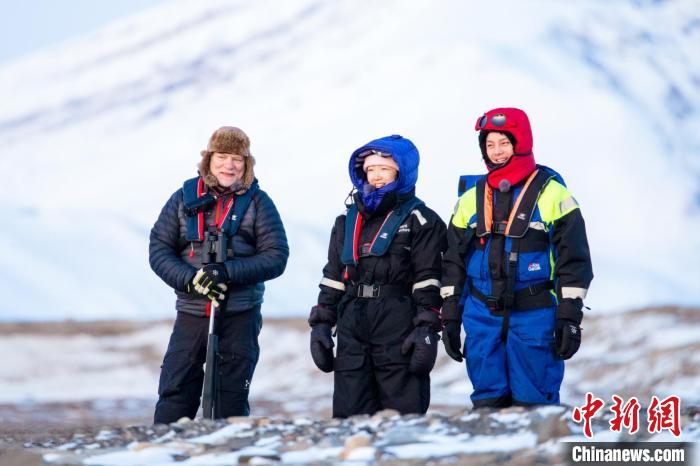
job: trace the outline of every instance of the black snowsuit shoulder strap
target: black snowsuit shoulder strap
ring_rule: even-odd
[[[514,238],[521,238],[526,234],[539,197],[543,189],[550,180],[556,176],[551,173],[541,169],[537,169],[528,179],[522,189],[511,211],[505,232],[506,236]]]
[[[512,238],[521,238],[526,234],[539,197],[543,189],[551,179],[555,178],[554,174],[547,170],[537,168],[530,176],[525,183],[512,209],[503,234]],[[476,182],[477,236],[482,237],[491,233],[493,229],[493,190],[487,182],[485,177]]]
[[[386,254],[393,239],[400,226],[417,207],[425,203],[415,196],[410,199],[400,204],[394,209],[389,212],[371,244],[367,255],[378,257]],[[362,217],[356,205],[352,204],[348,209],[345,222],[345,232],[341,257],[342,263],[346,265],[357,265],[359,258],[359,238],[362,225]]]
[[[479,238],[485,236],[491,233],[493,209],[493,192],[485,177],[483,177],[476,182],[476,203],[477,221],[476,234]]]

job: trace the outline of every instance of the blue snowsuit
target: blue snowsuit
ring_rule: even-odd
[[[461,196],[448,229],[448,250],[443,259],[443,320],[461,320],[466,334],[464,348],[468,374],[474,388],[471,398],[475,407],[500,407],[515,404],[555,404],[559,402],[559,391],[564,372],[564,362],[556,357],[553,349],[555,320],[560,301],[583,297],[592,278],[592,272],[584,223],[577,203],[555,171],[538,165],[537,173],[527,195],[518,202],[524,183],[514,186],[506,193],[491,189],[482,178]],[[509,230],[505,230],[506,218],[513,222]],[[490,205],[493,209],[492,216],[487,212]]]

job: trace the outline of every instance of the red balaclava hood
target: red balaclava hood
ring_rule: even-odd
[[[527,178],[536,168],[532,150],[533,142],[532,133],[529,120],[525,112],[516,108],[497,108],[487,112],[476,120],[475,130],[482,132],[500,132],[509,134],[515,139],[514,154],[506,164],[494,166],[488,162],[488,158],[483,148],[483,154],[489,173],[486,178],[490,186],[497,189],[504,188],[505,192],[512,186]]]

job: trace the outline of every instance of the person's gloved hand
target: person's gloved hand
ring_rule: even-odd
[[[566,319],[557,319],[555,325],[555,351],[557,355],[564,360],[570,359],[579,349],[581,341],[581,328],[573,322]]]
[[[454,320],[445,321],[442,336],[446,352],[452,359],[458,362],[462,362],[463,360],[461,340],[461,322]]]
[[[227,290],[227,285],[228,277],[225,268],[222,264],[209,264],[198,270],[192,280],[192,284],[195,291],[207,297],[218,305],[222,303],[225,299],[225,293]]]
[[[415,328],[404,341],[400,351],[404,356],[413,350],[409,364],[409,371],[414,374],[419,375],[427,375],[433,369],[437,355],[437,347],[439,339],[439,334],[428,325],[422,325]]]
[[[581,299],[572,299],[569,298],[561,300],[557,309],[555,327],[554,351],[557,356],[564,360],[570,359],[579,349],[581,342],[581,329],[580,325],[583,315],[582,309],[583,303]]]
[[[195,287],[195,290],[202,294],[207,294],[207,290],[214,287],[214,285],[226,285],[228,281],[228,276],[225,267],[221,264],[207,264],[196,272],[192,282]]]
[[[334,356],[333,351],[334,343],[332,337],[331,326],[327,323],[316,323],[312,328],[310,338],[310,350],[313,361],[318,368],[324,372],[330,372],[333,370]]]

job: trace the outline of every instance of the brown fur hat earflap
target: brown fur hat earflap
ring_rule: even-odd
[[[245,170],[242,182],[242,189],[248,189],[252,184],[255,176],[254,171],[255,160],[250,151],[250,141],[245,132],[238,128],[229,126],[225,126],[216,130],[211,136],[206,149],[201,151],[202,158],[199,165],[199,173],[204,179],[205,184],[211,187],[217,187],[219,186],[215,176],[210,171],[210,163],[212,154],[216,152],[223,153],[237,154],[245,157]]]

